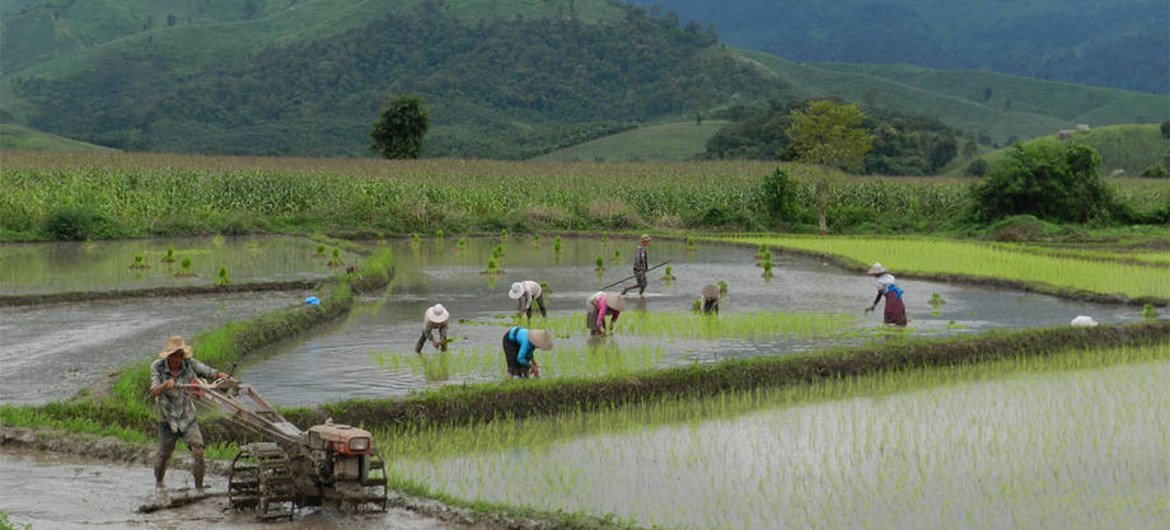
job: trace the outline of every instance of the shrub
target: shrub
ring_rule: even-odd
[[[1170,120],[1167,120],[1161,123],[1160,128],[1161,136],[1164,138],[1170,139]]]
[[[796,184],[785,169],[777,167],[773,172],[765,177],[760,193],[767,212],[774,221],[791,223],[799,220],[802,213],[797,197]]]
[[[57,207],[44,219],[43,228],[45,233],[55,240],[84,240],[99,237],[108,222],[104,216],[95,210],[87,207],[72,205]]]
[[[1141,176],[1147,178],[1166,178],[1170,175],[1170,171],[1162,163],[1158,162],[1143,171]]]
[[[1008,216],[1030,214],[1044,220],[1082,222],[1106,218],[1115,207],[1113,195],[1101,180],[1096,170],[1101,158],[1093,148],[1075,143],[1067,146],[1056,146],[1032,144],[1017,144],[1004,161],[990,171],[985,181],[972,189],[977,215],[985,221],[992,221]]]
[[[988,163],[985,159],[979,158],[971,161],[966,167],[964,171],[964,175],[975,177],[983,177],[988,172]]]

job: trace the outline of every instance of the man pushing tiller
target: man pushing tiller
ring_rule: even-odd
[[[192,470],[196,490],[202,490],[204,483],[204,443],[196,417],[195,401],[188,388],[199,377],[216,380],[229,378],[228,374],[216,370],[193,358],[193,350],[179,335],[167,338],[165,347],[152,364],[150,370],[151,381],[150,394],[155,401],[158,424],[158,446],[154,470],[157,488],[165,489],[164,479],[169,461],[178,440],[182,439],[191,452],[194,459]]]

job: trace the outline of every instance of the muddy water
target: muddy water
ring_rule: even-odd
[[[598,432],[561,442],[441,458],[434,461],[390,459],[409,476],[456,497],[632,518],[637,524],[710,528],[901,528],[1044,529],[1093,528],[1162,529],[1170,527],[1170,461],[1166,449],[1170,432],[1170,395],[1164,391],[1170,364],[1164,361],[1094,370],[1018,376],[911,392],[771,408],[738,416],[667,425],[646,417],[644,426],[615,433]],[[715,401],[694,404],[694,410],[721,406]]]
[[[387,295],[365,299],[347,321],[275,351],[264,360],[246,368],[242,373],[273,402],[287,405],[315,403],[343,398],[399,396],[422,388],[499,379],[504,376],[502,354],[491,369],[418,369],[394,366],[419,362],[413,352],[426,307],[441,302],[452,312],[451,335],[459,339],[443,361],[428,344],[423,352],[427,363],[459,365],[459,357],[498,350],[505,326],[459,324],[459,319],[493,323],[513,312],[516,304],[506,296],[511,282],[529,279],[548,283],[553,291],[547,296],[550,315],[583,319],[584,299],[602,286],[628,276],[635,245],[627,239],[604,244],[598,239],[565,239],[559,259],[547,237],[535,245],[530,238],[510,238],[503,261],[504,274],[494,279],[482,273],[497,239],[472,239],[462,251],[452,237],[445,240],[425,240],[416,249],[407,242],[391,242],[396,261],[396,280]],[[876,293],[872,279],[799,255],[774,252],[775,277],[766,282],[755,264],[754,249],[727,245],[703,245],[689,251],[683,243],[658,242],[649,249],[651,265],[670,259],[674,281],[663,282],[664,268],[649,272],[650,285],[644,297],[628,296],[628,310],[687,311],[703,286],[724,279],[730,290],[722,305],[723,314],[782,310],[804,312],[844,313],[856,316],[858,329],[872,330],[881,327],[879,314],[862,315]],[[970,333],[991,329],[1063,325],[1083,313],[1107,323],[1139,319],[1134,308],[1071,302],[1043,295],[902,279],[913,336],[935,336]],[[778,338],[762,340],[674,341],[622,335],[620,321],[616,336],[606,340],[620,352],[649,348],[663,348],[659,366],[711,361],[722,358],[808,350],[826,345],[874,340],[871,332],[849,337]],[[558,347],[586,349],[587,338],[583,332],[558,341]],[[593,268],[596,257],[603,256],[608,270],[599,275]],[[936,292],[946,301],[936,308],[927,303]],[[613,261],[614,251],[621,251],[621,260]],[[384,362],[396,356],[401,362]],[[558,375],[545,370],[544,377]]]
[[[0,308],[0,403],[40,403],[73,396],[82,388],[97,381],[107,373],[135,360],[149,358],[160,350],[168,336],[178,334],[188,338],[203,330],[303,301],[304,294],[299,292],[261,292],[169,298],[97,301],[82,303]]]
[[[135,529],[273,528],[307,530],[393,528],[410,529],[454,528],[449,524],[400,509],[392,509],[384,514],[347,515],[328,510],[305,510],[296,514],[293,522],[259,524],[250,513],[236,513],[228,509],[224,498],[211,499],[176,509],[146,514],[136,513],[139,506],[156,501],[152,472],[149,468],[112,465],[97,465],[72,459],[0,452],[0,474],[5,485],[0,490],[0,509],[9,513],[11,523],[29,524],[38,529],[64,530],[86,528]],[[189,472],[172,470],[168,475],[168,483],[176,494],[191,486]],[[227,479],[209,476],[207,487],[212,491],[224,491]]]
[[[144,240],[11,244],[0,244],[0,294],[25,294],[145,288],[151,287],[212,284],[222,266],[226,268],[233,282],[274,281],[319,278],[333,272],[326,266],[333,249],[327,247],[323,256],[316,255],[318,244],[310,240],[287,237],[236,237],[232,238],[196,238],[165,240]],[[176,277],[184,257],[191,259],[192,277]],[[175,263],[163,263],[168,247],[174,247]],[[130,268],[139,254],[148,268]],[[341,250],[340,259],[350,262],[357,258]]]

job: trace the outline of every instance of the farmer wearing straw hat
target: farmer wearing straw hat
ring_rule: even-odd
[[[647,284],[646,274],[649,268],[648,263],[648,259],[647,248],[650,242],[651,238],[649,234],[642,234],[640,240],[639,245],[636,249],[633,265],[633,270],[636,280],[636,284],[626,288],[620,293],[623,295],[635,288],[639,288],[639,296],[643,294]]]
[[[895,283],[896,279],[879,263],[874,263],[867,273],[875,277],[877,286],[877,294],[871,306],[866,309],[866,313],[873,311],[881,300],[885,297],[884,323],[888,325],[894,325],[902,327],[907,325],[907,321],[903,299],[903,292]]]
[[[607,330],[612,331],[614,325],[625,308],[624,301],[621,295],[615,292],[604,292],[600,291],[588,297],[587,302],[586,325],[592,335],[605,335]],[[611,316],[608,328],[605,323],[605,315]]]
[[[508,294],[509,298],[514,300],[518,300],[518,305],[517,316],[525,313],[530,321],[532,317],[532,305],[535,300],[543,319],[547,317],[542,289],[540,284],[534,281],[523,281],[513,283]]]
[[[182,439],[192,453],[194,460],[192,470],[196,490],[202,490],[204,481],[204,445],[200,429],[196,421],[195,400],[185,387],[199,377],[218,380],[228,378],[228,374],[216,370],[193,358],[193,349],[179,336],[172,336],[167,339],[165,346],[151,366],[150,370],[151,378],[150,395],[155,400],[158,424],[158,446],[154,471],[157,488],[165,488],[164,479],[169,461],[178,440]]]
[[[415,349],[416,353],[421,354],[425,342],[429,340],[434,347],[447,352],[447,333],[449,317],[449,313],[442,304],[436,304],[427,309],[424,315],[424,323],[422,333],[416,345]],[[433,331],[437,329],[441,339],[437,342],[433,337]]]
[[[708,284],[701,290],[702,302],[701,310],[703,314],[718,314],[719,310],[719,290],[717,286],[713,284]]]
[[[526,378],[530,376],[539,378],[539,368],[533,354],[535,348],[549,351],[552,347],[551,334],[546,330],[522,328],[518,326],[514,326],[505,333],[502,343],[510,379],[516,377]]]

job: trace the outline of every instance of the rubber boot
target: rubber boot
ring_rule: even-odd
[[[203,491],[205,468],[204,456],[202,454],[193,455],[194,463],[193,461],[192,472],[194,479],[195,489],[198,491]]]
[[[168,458],[161,455],[157,457],[154,469],[154,472],[156,480],[156,488],[165,488],[165,484],[164,480],[167,468],[167,462]]]

